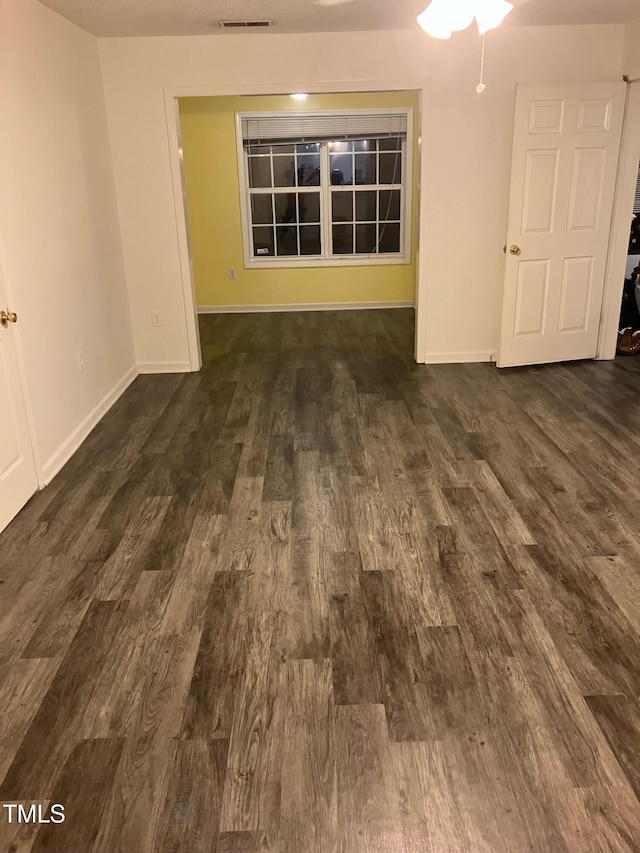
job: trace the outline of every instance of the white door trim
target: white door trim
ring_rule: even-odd
[[[604,360],[614,359],[616,353],[617,335],[628,250],[629,230],[633,208],[633,203],[640,159],[640,81],[634,81],[628,85],[626,106],[617,179],[605,281],[601,320],[598,342],[597,359]]]
[[[428,127],[425,105],[428,81],[424,79],[398,79],[391,86],[389,81],[357,80],[322,82],[294,82],[277,86],[261,84],[226,86],[200,86],[164,87],[165,110],[179,251],[183,298],[191,371],[198,371],[202,365],[198,331],[196,302],[190,251],[182,167],[178,98],[253,95],[279,95],[300,92],[315,94],[361,92],[389,92],[410,90],[418,92],[420,116],[419,174],[418,237],[415,249],[417,261],[416,287],[415,358],[419,364],[426,361],[426,329],[427,269],[425,243],[427,194],[421,183],[427,174],[428,152],[426,143]]]

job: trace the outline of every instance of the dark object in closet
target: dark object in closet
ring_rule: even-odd
[[[640,267],[637,267],[628,279],[625,279],[623,293],[620,319],[618,328],[621,330],[631,327],[632,331],[640,330],[640,313],[635,293],[635,288],[640,272]]]
[[[636,215],[632,221],[631,228],[628,255],[636,255],[640,254],[640,215]]]
[[[625,279],[622,301],[617,348],[617,353],[621,355],[635,355],[640,353],[640,312],[636,295],[636,284],[640,275],[640,266],[633,271],[629,279]]]
[[[630,356],[636,355],[640,353],[640,330],[635,331],[635,332],[628,328],[620,332],[618,336],[617,352],[619,355]]]

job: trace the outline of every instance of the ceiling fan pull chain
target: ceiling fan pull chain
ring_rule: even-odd
[[[480,72],[480,81],[476,89],[476,93],[480,94],[484,92],[486,88],[484,81],[485,50],[486,38],[486,33],[482,35],[481,61]]]

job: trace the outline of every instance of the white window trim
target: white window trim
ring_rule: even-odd
[[[331,193],[331,187],[324,191],[322,186],[307,189],[320,192],[320,209],[322,241],[326,254],[313,256],[283,256],[253,257],[252,244],[248,163],[244,150],[242,134],[242,122],[244,118],[272,117],[274,111],[250,112],[236,112],[235,119],[244,264],[245,269],[309,268],[390,265],[409,265],[412,261],[413,207],[413,162],[414,154],[413,107],[397,107],[395,108],[327,110],[311,111],[317,113],[336,115],[392,115],[405,114],[407,118],[406,140],[403,148],[401,185],[377,186],[382,189],[402,189],[401,232],[400,242],[403,251],[399,254],[367,254],[339,256],[327,253],[331,243],[331,223],[326,206]],[[307,116],[310,111],[277,111],[293,116]],[[321,156],[329,157],[326,148],[321,145]],[[276,188],[265,188],[265,192],[274,192]],[[343,189],[354,191],[354,185]]]

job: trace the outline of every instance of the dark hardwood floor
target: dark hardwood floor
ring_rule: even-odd
[[[0,804],[61,803],[67,812],[64,824],[10,824],[0,809],[0,851],[38,853],[630,853],[640,846],[640,358],[502,371],[489,364],[418,367],[413,360],[412,311],[209,316],[201,321],[204,367],[200,374],[139,377],[48,489],[36,495],[0,538]]]

